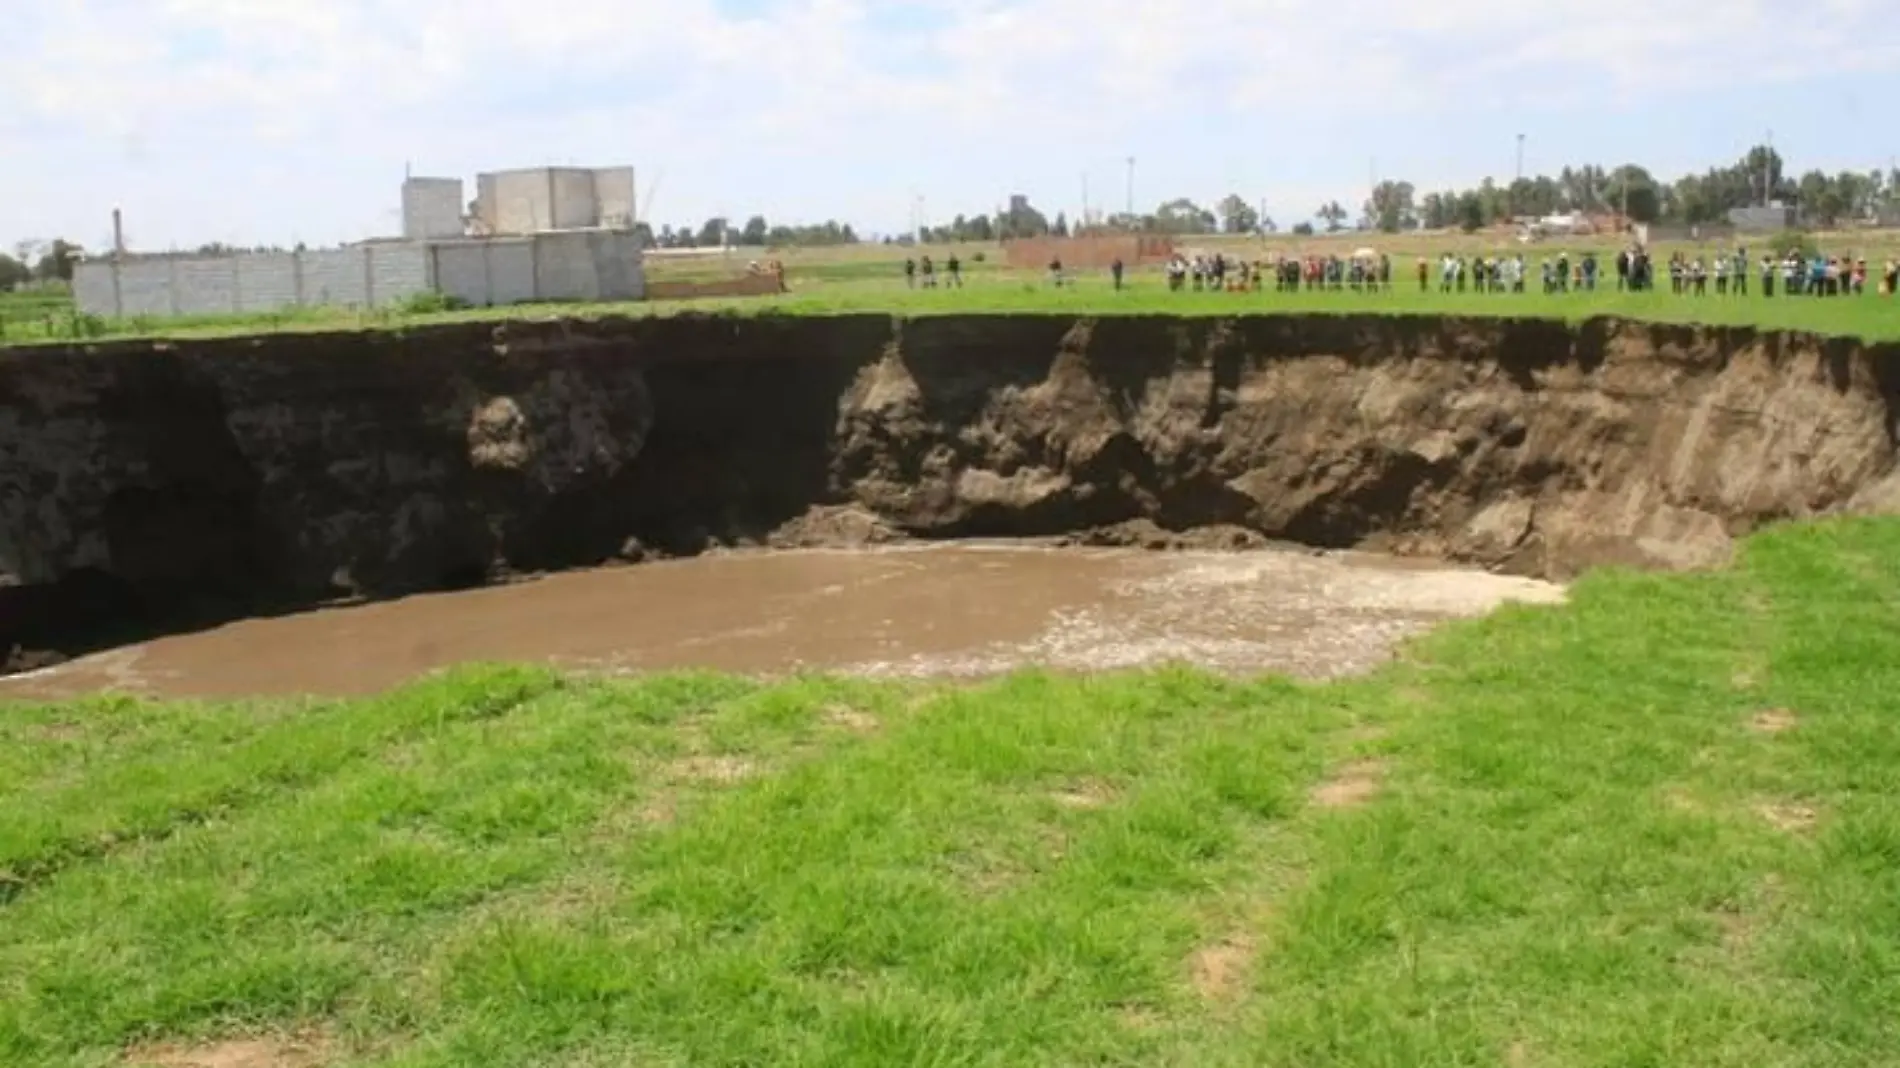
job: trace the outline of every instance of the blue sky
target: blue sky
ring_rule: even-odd
[[[1095,206],[1123,206],[1126,155],[1137,156],[1135,199],[1144,210],[1178,194],[1209,202],[1238,191],[1289,225],[1329,198],[1357,208],[1373,171],[1430,189],[1512,174],[1516,133],[1526,133],[1528,172],[1576,162],[1640,162],[1667,176],[1733,159],[1769,131],[1794,168],[1870,169],[1900,156],[1900,21],[1876,0],[1621,5],[1589,0],[1208,0],[1179,4],[1148,0],[666,0],[39,0],[7,15],[8,62],[0,65],[0,245],[61,235],[95,246],[108,237],[111,207],[123,206],[134,247],[339,241],[395,231],[402,172],[472,178],[477,171],[545,163],[632,164],[656,222],[697,224],[714,213],[808,222],[836,216],[873,232],[907,227],[916,195],[932,221],[991,209],[1016,191],[1049,212],[1080,210],[1086,173]]]

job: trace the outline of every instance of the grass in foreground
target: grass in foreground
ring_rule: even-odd
[[[366,701],[202,706],[110,699],[0,713],[0,1064],[101,1066],[244,1039],[300,1043],[330,1065],[1506,1065],[1874,1065],[1900,1062],[1900,521],[1786,528],[1752,540],[1735,569],[1685,577],[1602,572],[1579,583],[1567,608],[1517,608],[1441,631],[1377,677],[1326,686],[1223,681],[1185,670],[1071,679],[1030,672],[968,689],[808,679],[768,685],[694,674],[611,683],[516,668],[470,668]]]

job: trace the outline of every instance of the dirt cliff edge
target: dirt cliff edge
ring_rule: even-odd
[[[1721,561],[1734,537],[1766,521],[1841,510],[1899,510],[1900,349],[1804,335],[1621,322],[1309,316],[1232,318],[960,316],[906,320],[854,315],[827,319],[697,317],[444,326],[402,331],[37,348],[0,351],[0,655],[81,648],[111,640],[114,625],[148,626],[485,581],[501,575],[733,543],[848,538],[1056,535],[1139,521],[1174,531],[1220,526],[1324,546],[1365,546],[1561,577],[1600,562],[1683,568]]]

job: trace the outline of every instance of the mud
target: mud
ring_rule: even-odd
[[[1443,620],[1482,612],[1505,600],[1544,603],[1562,597],[1561,587],[1534,580],[1419,566],[1357,554],[1176,552],[964,544],[871,551],[741,552],[607,570],[569,572],[523,583],[246,621],[120,648],[0,681],[0,697],[58,699],[102,690],[203,697],[376,692],[428,670],[468,660],[537,660],[595,672],[711,667],[761,675],[826,669],[878,677],[974,677],[1032,664],[1070,671],[1188,662],[1235,674],[1274,671],[1315,679],[1375,667],[1404,638]]]
[[[1599,563],[1692,568],[1722,561],[1735,537],[1774,519],[1900,508],[1895,446],[1900,347],[1768,332],[1625,323],[1326,316],[1210,318],[1011,316],[655,319],[454,324],[413,330],[0,350],[0,657],[15,670],[158,635],[327,603],[474,587],[523,574],[686,556],[718,547],[852,545],[969,537],[1060,538],[1088,545],[1225,547],[1277,542],[1372,550],[1560,580]]]

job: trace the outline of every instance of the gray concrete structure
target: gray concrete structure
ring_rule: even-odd
[[[1728,222],[1735,230],[1746,233],[1776,233],[1793,228],[1796,220],[1794,208],[1781,205],[1766,205],[1731,209],[1728,213]]]
[[[446,178],[413,177],[405,179],[402,189],[403,237],[413,240],[459,237],[465,233],[464,214],[464,185],[460,179]]]
[[[276,253],[134,255],[85,260],[75,266],[74,297],[81,312],[108,317],[215,315],[258,313],[305,306],[373,307],[395,303],[434,290],[473,305],[503,305],[533,300],[556,301],[638,300],[646,295],[642,253],[633,234],[624,231],[584,230],[498,238],[376,242],[337,249]]]
[[[475,222],[483,234],[498,236],[556,230],[631,227],[634,211],[634,173],[632,167],[598,168],[545,167],[483,173],[476,177]]]

